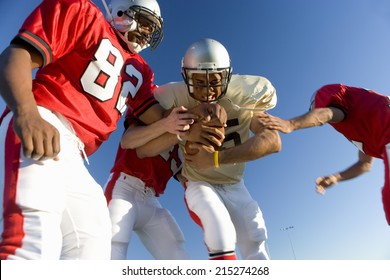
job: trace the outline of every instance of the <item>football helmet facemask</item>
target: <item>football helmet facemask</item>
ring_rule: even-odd
[[[205,38],[194,43],[188,48],[182,60],[182,66],[181,70],[182,76],[187,86],[190,96],[196,99],[194,96],[194,87],[207,87],[207,92],[212,86],[222,87],[221,93],[217,99],[219,99],[225,95],[232,75],[232,68],[230,65],[230,58],[226,49],[222,44],[215,40],[207,38]],[[191,76],[195,73],[206,74],[207,80],[210,73],[220,73],[222,81],[219,85],[212,85],[208,82],[203,86],[195,85]]]

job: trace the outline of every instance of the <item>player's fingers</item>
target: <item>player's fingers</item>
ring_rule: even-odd
[[[57,129],[51,129],[53,130],[47,130],[43,135],[39,135],[42,137],[37,137],[33,139],[34,147],[34,148],[31,154],[31,158],[35,160],[43,160],[52,159],[56,157],[60,151],[60,138],[59,133]]]
[[[170,132],[174,134],[180,134],[180,133],[188,131],[193,123],[193,120],[191,119],[182,119],[184,120],[179,120],[178,122],[174,124],[172,128],[168,130]]]
[[[53,154],[53,158],[54,160],[58,160],[58,154],[59,154],[61,149],[60,138],[60,137],[58,130],[56,134],[52,141]]]
[[[259,122],[262,127],[267,129],[274,130],[279,130],[277,126],[273,124],[267,123],[265,123]]]
[[[216,127],[212,127],[205,125],[207,126],[202,126],[202,132],[207,132],[205,133],[210,134],[220,139],[224,139],[225,137],[224,133],[218,128]]]
[[[184,125],[180,125],[177,129],[177,133],[176,134],[178,134],[178,133],[188,131],[190,128],[190,124],[182,124]]]
[[[330,187],[336,183],[333,179],[332,177],[328,176],[323,176],[325,177],[320,177],[316,179],[316,185],[317,185],[325,189],[326,188]]]
[[[317,178],[316,178],[315,182],[316,184],[320,184],[324,179],[324,177],[322,176]]]
[[[202,144],[208,147],[210,147],[214,148],[212,144],[211,146],[210,143],[215,145],[219,147],[222,146],[222,141],[220,139],[222,138],[218,138],[210,134],[204,133],[203,132],[202,137],[203,139]]]
[[[326,194],[324,193],[326,192],[324,187],[320,186],[316,186],[316,189],[317,193],[321,194],[322,195]]]
[[[194,123],[193,119],[181,119],[183,120],[179,120],[172,124],[173,127],[172,130],[184,131],[188,130],[193,123]]]
[[[211,115],[207,115],[207,117],[206,115],[203,121],[204,122],[210,122],[211,120]]]
[[[323,186],[325,187],[329,187],[335,184],[336,182],[334,180],[333,176],[329,176],[325,177],[325,178],[323,182]]]
[[[33,150],[34,150],[32,142],[28,141],[29,142],[24,142],[23,145],[23,153],[26,158],[32,158]]]
[[[195,122],[193,121],[199,118],[198,117],[196,114],[188,113],[181,113],[179,114],[179,118],[180,120],[184,120],[188,121],[187,120],[191,121],[191,123]]]
[[[275,130],[276,128],[277,127],[273,124],[265,121],[259,120],[258,121],[259,125],[268,129],[270,129]]]
[[[33,141],[33,149],[31,153],[31,158],[35,160],[40,160],[44,155],[44,141],[41,139],[43,138],[34,138]]]
[[[59,160],[58,155],[60,151],[60,136],[58,131],[56,130],[55,129],[53,137],[52,135],[48,135],[47,138],[45,138],[43,142],[44,144],[44,153],[40,160],[45,160],[50,159]]]
[[[172,112],[179,113],[184,113],[188,111],[188,109],[183,106],[178,106],[180,107],[176,107],[172,109]]]

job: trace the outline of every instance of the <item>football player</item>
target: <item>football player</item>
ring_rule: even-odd
[[[282,145],[278,132],[262,127],[258,121],[258,115],[274,107],[277,101],[276,90],[266,78],[260,76],[240,75],[233,75],[228,52],[222,44],[215,40],[207,38],[193,43],[187,50],[182,61],[182,74],[185,82],[174,82],[156,88],[154,92],[156,98],[166,109],[181,105],[190,108],[202,103],[217,104],[223,107],[227,115],[227,120],[221,149],[216,149],[211,145],[195,143],[186,146],[186,141],[179,141],[186,160],[181,174],[186,178],[185,187],[185,199],[191,216],[203,229],[205,243],[209,252],[209,260],[237,259],[236,248],[237,244],[243,259],[270,259],[266,246],[267,232],[262,213],[258,204],[252,197],[246,187],[243,178],[245,163],[279,151]],[[136,149],[140,156],[150,156],[159,151],[156,147],[163,149],[178,141],[167,133]],[[184,140],[189,140],[188,135],[201,132],[206,125],[197,126],[191,125],[190,134],[178,135]],[[186,150],[186,147],[197,152]]]
[[[160,204],[158,197],[164,193],[168,181],[174,176],[180,176],[180,171],[182,167],[182,159],[177,144],[167,150],[154,157],[139,159],[135,150],[119,146],[113,167],[105,188],[105,194],[107,199],[112,225],[112,236],[111,259],[126,259],[128,249],[132,234],[134,231],[145,247],[155,259],[161,260],[172,259],[187,259],[188,255],[184,248],[184,235],[171,213]],[[125,122],[125,129],[135,126],[145,126],[139,119],[128,113]],[[161,127],[165,126],[170,117],[159,120]]]
[[[168,181],[174,176],[178,181],[182,178],[180,171],[182,167],[182,160],[178,145],[171,146],[166,150],[155,156],[141,159],[137,155],[136,150],[130,147],[138,145],[138,141],[146,142],[155,133],[165,133],[176,121],[175,117],[177,113],[184,112],[183,106],[174,109],[172,114],[148,126],[130,111],[127,112],[125,119],[125,132],[117,151],[115,161],[105,188],[105,193],[109,208],[112,227],[111,259],[126,259],[128,249],[132,234],[134,231],[145,247],[155,259],[188,259],[188,255],[184,248],[184,236],[172,214],[160,204],[158,197],[164,193]],[[158,4],[154,1],[134,0],[126,13],[136,18],[140,16],[137,6],[143,6],[145,10],[155,11],[159,14]],[[127,128],[145,129],[144,134],[140,135],[140,139],[134,139],[126,144]],[[123,1],[112,1],[110,8],[112,14],[123,14]],[[128,35],[138,53],[146,47],[136,44],[138,36],[134,35],[132,31],[128,31]],[[207,141],[207,134],[204,139],[195,137],[198,141],[203,142]],[[129,25],[137,24],[132,21]],[[185,133],[181,131],[175,133]]]
[[[311,106],[311,110],[307,113],[289,120],[285,120],[268,114],[261,117],[261,122],[271,129],[278,130],[284,133],[290,133],[296,130],[322,125],[328,123],[358,148],[358,160],[352,165],[344,170],[331,175],[318,177],[316,180],[316,189],[319,193],[324,194],[326,189],[341,181],[352,179],[370,170],[374,158],[378,158],[384,160],[385,170],[384,186],[382,189],[382,199],[384,208],[385,216],[390,226],[390,169],[389,165],[390,151],[390,101],[389,97],[368,89],[361,88],[340,84],[330,84],[322,87],[313,95]]]
[[[112,0],[107,22],[103,13],[90,0],[43,0],[27,18],[11,43],[2,53],[0,59],[0,93],[8,106],[0,119],[1,195],[2,218],[1,229],[0,259],[110,259],[111,226],[106,201],[101,187],[91,176],[84,164],[116,127],[117,122],[129,104],[133,114],[148,124],[162,118],[165,111],[153,97],[153,71],[136,51],[146,46],[156,48],[163,38],[163,22],[155,0],[134,1],[128,0]],[[174,133],[185,130],[192,121],[190,114],[174,114],[175,121],[167,129]],[[34,79],[32,72],[37,69]]]

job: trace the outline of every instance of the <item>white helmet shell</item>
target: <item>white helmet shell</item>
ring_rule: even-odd
[[[182,60],[182,67],[203,70],[207,69],[210,70],[230,67],[230,58],[228,53],[225,47],[219,42],[212,39],[206,38],[198,41],[192,44],[187,50]]]
[[[163,38],[163,22],[159,5],[156,0],[111,0],[109,7],[108,16],[113,27],[118,31],[122,33],[131,32],[137,30],[138,23],[137,20],[141,16],[151,25],[153,30],[147,41],[148,45],[153,50],[160,44]],[[132,44],[135,42],[126,42]]]

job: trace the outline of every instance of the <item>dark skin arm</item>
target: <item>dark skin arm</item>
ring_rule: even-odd
[[[4,50],[0,57],[0,92],[7,105],[14,114],[14,120],[13,125],[15,132],[20,139],[23,147],[23,152],[25,157],[37,160],[54,159],[58,159],[57,156],[60,150],[60,138],[58,130],[53,126],[44,120],[39,114],[32,90],[32,70],[42,66],[42,56],[34,49],[18,45],[12,45]]]

